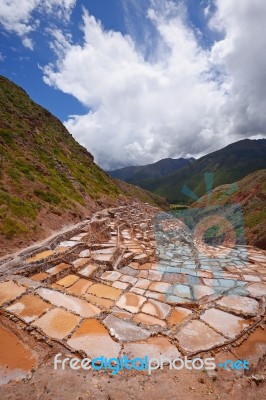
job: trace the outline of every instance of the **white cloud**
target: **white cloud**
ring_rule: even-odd
[[[3,62],[4,61],[6,57],[0,52],[0,62]]]
[[[68,20],[75,4],[76,0],[0,0],[0,23],[7,31],[16,33],[18,35],[23,38],[23,43],[27,48],[33,49],[32,39],[28,38],[28,34],[35,30],[39,26],[40,22],[39,20],[34,18],[33,12],[37,12],[41,15],[48,14],[61,19],[62,20]]]
[[[51,42],[50,43],[50,47],[58,57],[63,57],[67,50],[69,50],[71,46],[72,38],[71,34],[70,33],[64,34],[63,33],[60,29],[52,28],[48,28],[46,31],[55,39]]]
[[[253,135],[260,134],[265,135],[266,131],[266,93],[265,89],[266,81],[266,55],[265,51],[266,45],[265,25],[266,15],[266,2],[263,0],[241,0],[241,2],[236,2],[228,0],[217,0],[217,5],[218,9],[210,23],[212,27],[225,33],[224,39],[214,44],[212,51],[211,61],[215,64],[218,64],[223,72],[224,87],[229,93],[228,99],[223,110],[228,122],[225,126],[225,134],[229,135],[235,133],[241,135]]]
[[[211,13],[211,7],[212,3],[211,5],[211,0],[209,0],[209,1],[205,7],[203,9],[204,15],[205,17],[209,17]]]
[[[262,0],[241,0],[242,7],[230,0],[216,0],[217,9],[211,20],[212,29],[218,29],[224,31],[224,38],[213,45],[211,50],[202,49],[187,22],[185,8],[181,5],[177,6],[171,1],[161,0],[154,3],[147,13],[157,32],[159,40],[154,51],[155,56],[147,60],[132,38],[113,31],[106,31],[94,17],[84,12],[84,41],[82,45],[71,44],[67,37],[58,34],[53,44],[59,56],[57,65],[49,65],[44,68],[44,79],[46,83],[74,96],[91,110],[84,116],[71,116],[65,125],[76,138],[94,154],[104,168],[113,168],[124,165],[148,163],[169,156],[173,157],[202,154],[218,148],[242,137],[265,134],[266,121],[265,108],[265,40],[263,19],[266,15],[266,3]]]
[[[22,40],[22,42],[25,47],[31,49],[29,50],[33,50],[33,42],[30,38],[26,37],[25,36]]]

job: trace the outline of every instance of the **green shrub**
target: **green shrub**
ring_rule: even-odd
[[[35,191],[34,189],[34,194],[38,197],[42,199],[44,201],[48,203],[55,204],[55,205],[60,204],[61,201],[59,197],[53,193],[49,192],[45,192],[41,190],[37,189]]]
[[[0,223],[0,233],[7,239],[11,239],[15,236],[27,233],[29,231],[28,230],[25,225],[20,222],[14,220],[14,219],[7,217],[2,221]]]

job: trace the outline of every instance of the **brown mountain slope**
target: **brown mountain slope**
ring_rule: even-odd
[[[200,207],[212,204],[213,205],[236,204],[236,203],[240,204],[243,212],[246,238],[247,243],[261,248],[266,249],[266,168],[252,173],[236,183],[235,188],[230,185],[222,185],[214,189],[211,193],[211,202],[208,202],[208,196],[204,195],[201,199],[193,204],[193,207]]]

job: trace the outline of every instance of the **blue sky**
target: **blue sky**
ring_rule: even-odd
[[[83,113],[85,108],[78,100],[73,97],[47,85],[43,81],[43,75],[40,66],[44,66],[50,62],[55,60],[55,56],[49,46],[49,37],[42,30],[55,25],[59,28],[71,33],[76,41],[80,40],[82,36],[80,25],[82,17],[82,6],[86,7],[92,15],[101,20],[104,25],[107,29],[117,29],[126,33],[123,11],[120,0],[87,0],[83,1],[77,1],[72,13],[70,22],[66,24],[61,22],[56,18],[47,20],[46,16],[42,19],[37,11],[32,13],[33,18],[41,18],[41,29],[36,29],[30,36],[35,43],[33,51],[23,45],[20,37],[15,33],[8,31],[0,23],[0,53],[4,59],[0,64],[0,73],[24,88],[31,97],[38,103],[49,110],[63,122],[67,119],[68,115]]]
[[[79,142],[90,150],[102,167],[110,169],[130,165],[149,163],[165,157],[197,157],[246,137],[255,138],[265,137],[266,123],[265,111],[266,97],[264,92],[266,63],[265,50],[265,32],[266,2],[262,0],[242,0],[241,5],[228,0],[20,0],[0,0],[0,72],[24,88],[32,98],[59,118]]]
[[[130,30],[127,25],[127,16],[121,0],[77,0],[71,16],[71,20],[68,24],[60,23],[59,19],[52,19],[41,18],[41,29],[37,29],[30,36],[34,42],[34,51],[22,45],[21,38],[12,32],[8,32],[2,25],[0,31],[1,36],[0,47],[0,53],[4,59],[0,64],[0,73],[23,87],[32,98],[37,102],[57,116],[63,123],[70,114],[81,114],[86,110],[79,101],[72,96],[63,93],[50,87],[43,82],[43,76],[40,66],[43,66],[56,59],[49,46],[49,37],[42,30],[55,25],[60,29],[71,32],[73,39],[77,42],[82,39],[82,33],[80,27],[82,16],[82,7],[86,7],[90,14],[94,16],[101,21],[106,30],[114,30],[127,34]],[[200,30],[203,35],[202,42],[204,46],[208,46],[214,41],[215,37],[208,28],[204,20],[204,9],[210,2],[204,1],[187,0],[186,3],[188,10],[190,25]],[[145,0],[140,1],[142,4],[142,26],[138,25],[138,15],[135,6],[129,0],[128,5],[130,12],[130,19],[135,28],[138,35],[138,39],[141,43],[142,37],[140,33],[140,28],[145,30],[145,10],[147,9],[149,2]],[[40,14],[35,11],[32,14],[33,18],[40,18]]]

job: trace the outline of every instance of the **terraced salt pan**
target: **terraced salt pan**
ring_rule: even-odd
[[[156,292],[152,292],[147,290],[145,293],[145,296],[148,298],[150,298],[158,300],[164,302],[165,300],[165,295],[161,293]]]
[[[35,274],[29,278],[35,281],[39,281],[40,282],[44,280],[49,276],[48,274],[44,272],[40,272],[40,273]]]
[[[260,277],[253,275],[243,275],[243,278],[248,282],[259,282],[261,281]]]
[[[90,250],[96,250],[108,248],[116,248],[116,239],[111,239],[105,243],[95,243],[91,244],[90,248],[92,249]]]
[[[226,339],[221,335],[217,333],[212,329],[202,322],[198,320],[193,320],[187,324],[182,328],[180,330],[175,336],[183,350],[189,353],[194,353],[200,351],[208,350],[221,345],[225,343]]]
[[[129,283],[133,285],[137,282],[137,278],[133,277],[129,275],[123,275],[120,277],[120,281],[123,282]]]
[[[192,314],[192,311],[188,309],[180,307],[176,307],[173,311],[172,309],[171,315],[170,315],[167,320],[169,325],[171,326],[175,326],[175,325],[180,323],[188,316]]]
[[[79,255],[79,257],[83,258],[84,256],[84,258],[89,257],[90,257],[91,252],[88,248],[87,250],[83,250]]]
[[[139,266],[139,263],[137,262],[132,262],[128,264],[128,266],[134,269],[138,270]],[[130,254],[132,254],[131,252]]]
[[[87,292],[98,297],[100,297],[112,300],[116,300],[118,299],[122,292],[121,290],[107,285],[102,284],[98,284],[96,283],[89,288]]]
[[[106,271],[101,277],[102,280],[112,281],[113,282],[119,279],[121,275],[122,274],[117,271]]]
[[[134,257],[134,261],[138,262],[140,264],[144,264],[148,262],[148,256],[146,254],[142,253],[143,254],[138,254],[138,255]]]
[[[90,302],[96,305],[101,308],[105,309],[109,309],[113,306],[114,302],[112,300],[99,297],[93,295],[86,293],[88,294],[84,294],[84,297]]]
[[[63,278],[56,282],[59,285],[66,287],[66,288],[74,284],[79,278],[75,275],[67,275],[67,276]]]
[[[73,266],[76,268],[79,268],[85,265],[89,262],[89,258],[80,258],[78,259],[73,262]]]
[[[260,283],[255,283],[250,285],[247,289],[250,295],[251,296],[256,298],[260,298],[264,296],[266,296],[266,282],[262,282]]]
[[[222,307],[223,307],[227,310],[232,311],[238,314],[243,315],[255,316],[257,314],[259,307],[259,303],[255,300],[254,299],[243,296],[231,295],[227,295],[215,303]]]
[[[124,290],[129,286],[129,284],[125,282],[123,282],[117,281],[113,283],[112,286],[119,289]]]
[[[87,289],[93,284],[93,281],[81,278],[68,288],[67,291],[70,293],[78,295],[82,295],[86,293]]]
[[[93,259],[93,260],[98,262],[99,263],[103,264],[105,263],[110,264],[113,257],[113,254],[93,254],[91,255]]]
[[[26,291],[26,288],[20,286],[14,282],[12,281],[6,281],[8,282],[4,282],[0,283],[0,305],[1,305],[9,301],[13,300],[22,294]]]
[[[82,269],[78,271],[79,274],[85,277],[90,277],[99,267],[100,266],[89,264],[91,265],[88,265]]]
[[[98,307],[85,301],[70,295],[65,294],[57,291],[44,288],[37,289],[38,294],[44,299],[51,302],[54,305],[58,307],[63,307],[70,311],[71,311],[85,318],[88,318],[97,315],[102,311]]]
[[[127,249],[131,252],[135,254],[142,254],[143,252],[143,248],[142,248],[139,246],[127,246]]]
[[[125,343],[124,348],[121,354],[129,356],[127,358],[143,358],[144,355],[150,358],[155,358],[159,359],[161,357],[172,360],[180,357],[182,355],[175,346],[171,344],[169,340],[161,336],[156,337],[152,337],[148,339],[144,342],[129,343]]]
[[[104,323],[108,329],[111,335],[117,339],[122,342],[128,342],[142,340],[146,340],[151,334],[151,332],[147,330],[135,325],[129,321],[125,321],[119,318],[118,318],[111,314],[109,314],[107,318],[104,319]]]
[[[75,236],[71,238],[70,237],[70,241],[77,241],[77,242],[82,240],[83,236],[84,235],[79,235]],[[86,234],[85,235],[86,237]]]
[[[92,251],[92,256],[102,254],[112,254],[116,251],[116,247],[106,247],[108,248],[103,248],[96,250]]]
[[[77,245],[78,243],[75,241],[68,240],[70,241],[64,241],[59,244],[59,247],[73,247]]]
[[[215,294],[215,290],[211,287],[203,285],[195,285],[193,288],[193,296],[195,300],[197,300],[201,299],[201,298],[206,296],[210,296],[214,294]]]
[[[66,263],[61,263],[57,265],[56,266],[51,268],[47,270],[46,269],[46,273],[48,273],[52,275],[54,275],[67,269],[70,268],[70,265]]]
[[[164,328],[167,326],[165,321],[163,321],[153,316],[142,313],[139,313],[135,315],[133,319],[136,323],[140,323],[144,325],[151,326],[156,326],[156,325],[160,326]]]
[[[134,287],[130,289],[130,292],[133,292],[139,295],[144,295],[145,291],[145,290]]]
[[[205,311],[203,315],[202,314],[200,318],[211,326],[219,332],[229,338],[234,338],[243,331],[244,328],[248,327],[250,321],[241,318],[226,312],[213,308],[212,308]]]
[[[132,314],[128,312],[117,307],[115,307],[111,310],[113,314],[113,315],[119,318],[126,319],[130,319],[132,318]]]
[[[171,307],[167,304],[151,299],[149,299],[143,306],[141,311],[148,314],[152,315],[160,319],[164,319],[167,317],[171,310]]]
[[[37,318],[42,314],[47,311],[51,308],[51,305],[50,305],[44,301],[39,297],[35,295],[30,294],[24,296],[14,303],[5,309],[8,311],[14,314],[22,319],[27,323],[31,322]]]
[[[142,305],[146,300],[146,298],[140,295],[138,295],[134,293],[130,293],[128,292],[121,296],[121,298],[117,301],[116,305],[121,308],[126,310],[132,313],[137,313]]]
[[[60,247],[56,247],[54,250],[55,253],[58,254],[64,253],[70,249],[68,247],[58,246]]]
[[[108,332],[106,328],[99,321],[95,319],[88,319],[83,321],[79,328],[75,332],[67,342],[69,346],[76,350],[83,351],[91,358],[103,356],[107,358],[118,357],[119,351],[120,353],[121,346],[117,343],[110,337]]]
[[[33,323],[32,325],[39,328],[49,337],[56,339],[62,339],[67,336],[73,331],[76,326],[80,321],[80,317],[76,316],[69,312],[59,308],[54,308]]]
[[[237,357],[241,359],[245,359],[252,363],[256,362],[266,354],[266,331],[262,327],[258,327],[255,331],[251,333],[247,340],[243,342],[240,346],[234,348],[234,353]]]
[[[188,299],[192,298],[190,287],[185,285],[179,284],[173,286],[173,294],[177,296],[177,297],[181,297],[188,298]]]
[[[158,281],[158,282],[162,280],[162,273],[154,270],[149,270],[148,273],[148,277],[149,279],[154,281]]]
[[[73,263],[73,255],[68,261],[65,254],[65,260],[70,262],[61,268],[59,264],[51,269],[45,261],[39,269],[50,268],[35,275],[36,282],[24,277],[12,278],[19,284],[23,284],[33,292],[39,287],[45,289],[52,274],[57,274],[68,269],[73,274],[73,265],[77,267],[74,278],[57,278],[58,283],[52,283],[49,290],[53,293],[52,305],[66,309],[67,316],[58,315],[63,321],[73,317],[88,315],[90,320],[95,315],[95,311],[91,314],[93,305],[101,313],[110,334],[125,345],[131,341],[143,341],[157,332],[174,335],[178,346],[189,354],[204,351],[231,341],[228,333],[234,336],[240,325],[240,335],[244,333],[246,325],[253,326],[255,319],[245,320],[242,316],[262,318],[262,307],[258,307],[266,293],[266,269],[260,262],[255,264],[241,260],[242,252],[234,249],[225,258],[218,260],[202,254],[199,249],[198,256],[201,266],[200,270],[195,271],[195,264],[190,244],[184,244],[175,230],[171,238],[171,242],[161,248],[154,240],[151,223],[146,214],[141,212],[142,206],[118,208],[113,214],[113,231],[117,230],[119,234],[117,238],[109,239],[104,243],[87,243],[83,252],[76,247],[78,238],[84,238],[79,233],[69,241],[75,242],[73,248],[66,247],[61,250],[81,252]],[[221,300],[218,296],[212,296],[218,312],[222,309],[229,315],[230,324],[223,316],[223,327],[209,314],[205,323],[197,311],[192,315],[190,310],[185,308],[200,299],[199,303],[195,305],[198,311],[205,308],[210,300],[209,296],[215,294],[214,289],[220,293],[227,292]],[[42,323],[48,337],[61,337],[50,314],[54,310],[48,309],[34,321]],[[102,272],[108,269],[106,262],[92,262],[91,254],[110,257],[116,250],[119,255],[113,271]],[[88,341],[82,339],[89,333],[87,328],[79,332],[79,337],[73,338],[77,344],[80,339],[85,347]],[[121,237],[121,228],[126,223],[129,227],[131,239]],[[19,300],[12,299],[15,308],[20,312],[27,310]],[[78,327],[75,320],[64,337],[68,339]],[[258,348],[263,348],[258,334],[255,354]],[[29,313],[25,317],[36,317],[36,313]],[[120,307],[132,307],[130,312]],[[228,294],[236,296],[230,300]],[[240,321],[234,319],[238,313]],[[95,338],[95,349],[99,349]],[[259,350],[257,358],[263,353]],[[155,258],[155,246],[158,252]],[[133,257],[139,257],[139,263]],[[143,303],[138,298],[145,298]],[[102,283],[98,282],[102,275]],[[232,352],[239,348],[231,348]],[[260,252],[254,250],[254,255]],[[95,351],[95,357],[100,354]],[[45,278],[46,284],[41,283]]]
[[[141,279],[143,278],[139,279],[138,280],[135,284],[135,287],[138,288],[143,289],[147,289],[151,283],[151,281],[147,279]]]
[[[27,263],[31,263],[48,258],[49,257],[54,254],[55,254],[55,251],[53,250],[48,250],[41,252],[27,259],[26,260]]]
[[[152,291],[164,293],[170,292],[172,288],[172,285],[168,283],[160,282],[154,282],[149,286],[149,290]]]
[[[34,289],[35,289],[41,286],[41,283],[30,279],[31,278],[24,277],[20,277],[16,276],[18,277],[13,277],[13,280],[18,284],[23,286],[27,288]]]
[[[125,276],[129,275],[130,276],[135,278],[138,274],[138,268],[133,268],[130,266],[125,266],[119,269],[119,271]]]

